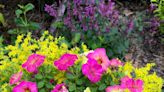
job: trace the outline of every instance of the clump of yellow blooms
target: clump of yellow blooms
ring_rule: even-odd
[[[87,45],[82,44],[81,49],[77,47],[72,48],[70,49],[67,44],[63,42],[65,39],[63,37],[55,38],[48,33],[46,30],[40,39],[34,39],[31,37],[31,33],[29,33],[26,35],[20,35],[18,36],[16,42],[15,40],[15,45],[9,45],[4,48],[3,48],[7,53],[7,55],[4,55],[1,51],[0,53],[0,63],[3,65],[0,65],[0,86],[4,87],[2,88],[0,88],[0,92],[7,92],[2,90],[8,90],[4,88],[6,87],[6,83],[9,83],[9,80],[12,74],[16,73],[21,70],[22,70],[22,66],[21,65],[27,60],[28,56],[34,53],[40,54],[46,56],[45,62],[43,63],[43,67],[45,67],[45,71],[47,72],[52,71],[49,73],[54,73],[55,69],[53,62],[58,59],[61,58],[59,57],[65,53],[79,54],[77,53],[82,52],[83,52],[88,50],[86,46]],[[57,83],[60,83],[64,81],[64,78],[65,74],[63,73],[59,74],[55,74],[54,79]],[[79,56],[79,57],[79,61],[81,59],[82,61],[83,57]],[[24,74],[24,76],[28,76],[28,74]],[[46,68],[50,66],[52,68]],[[2,58],[3,58],[6,57],[5,59],[1,59]],[[9,89],[8,92],[10,92]],[[54,67],[54,70],[53,69]]]
[[[132,73],[134,68],[132,64],[130,62],[126,62],[124,66],[119,68],[119,71],[124,73],[125,77],[126,76],[132,77],[131,74]]]
[[[144,88],[143,92],[162,92],[162,88],[161,90],[163,82],[162,78],[158,77],[155,72],[153,74],[149,74],[149,72],[152,67],[152,66],[156,65],[152,63],[149,64],[148,64],[144,67],[140,68],[136,68],[134,69],[136,76],[136,78],[138,78],[142,80],[143,80],[144,84]]]
[[[130,77],[135,77],[134,78],[143,80],[144,83],[143,92],[162,92],[162,88],[161,90],[163,82],[162,78],[159,77],[155,74],[157,73],[149,73],[151,69],[155,64],[154,63],[150,63],[146,65],[147,66],[141,68],[137,68],[133,67],[131,63],[130,62],[126,62],[125,65],[119,68],[119,72],[120,71],[122,72],[126,75]],[[132,76],[132,72],[134,75]]]

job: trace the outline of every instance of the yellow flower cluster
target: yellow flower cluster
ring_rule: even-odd
[[[125,77],[126,76],[132,77],[131,74],[132,73],[134,68],[132,64],[130,62],[126,62],[124,66],[119,68],[119,71],[124,73]]]
[[[157,73],[149,74],[149,72],[152,67],[153,66],[156,64],[147,64],[146,67],[140,68],[135,68],[135,71],[134,69],[136,76],[136,78],[143,80],[144,84],[144,88],[143,92],[162,92],[161,87],[162,89],[162,85],[163,83],[162,78],[159,77],[155,74]]]
[[[124,74],[130,77],[135,77],[137,79],[139,79],[143,80],[144,83],[144,87],[143,92],[161,92],[162,90],[162,86],[163,82],[162,78],[159,77],[155,74],[157,73],[150,74],[149,72],[152,67],[152,66],[156,65],[152,63],[147,64],[146,66],[141,68],[137,68],[133,67],[131,63],[130,62],[126,62],[125,65],[119,68],[119,71],[123,72]],[[135,74],[132,76],[133,72]]]
[[[28,35],[20,35],[18,36],[16,42],[15,40],[15,45],[10,45],[6,47],[5,48],[4,50],[9,54],[7,55],[2,54],[4,53],[0,53],[0,62],[3,65],[0,65],[0,86],[4,85],[4,84],[9,82],[9,79],[12,74],[16,73],[21,70],[22,70],[22,66],[21,65],[27,60],[28,56],[34,53],[40,54],[46,56],[45,62],[43,64],[44,67],[50,66],[54,68],[55,69],[53,62],[58,59],[61,58],[59,57],[65,53],[77,54],[88,50],[86,46],[87,45],[82,44],[81,49],[77,47],[70,49],[66,43],[63,41],[65,40],[63,37],[55,38],[53,36],[49,35],[48,31],[45,31],[41,38],[39,39],[32,39],[31,34],[31,33],[26,34]],[[54,76],[54,80],[58,83],[64,82],[63,81],[65,76],[66,75],[62,73]],[[79,61],[81,59],[82,61],[83,57],[79,56],[79,57]],[[6,57],[5,59],[1,59],[2,58],[3,58]],[[0,91],[2,90],[0,87]],[[50,69],[49,69],[50,71],[52,70]]]

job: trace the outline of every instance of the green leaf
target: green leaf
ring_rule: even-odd
[[[8,30],[8,33],[11,34],[17,34],[17,29],[12,29]]]
[[[39,83],[38,81],[38,88],[42,88],[44,85],[44,81],[40,81]]]
[[[50,83],[46,83],[46,87],[52,89],[53,87]]]
[[[82,81],[84,80],[80,79],[78,80],[77,81],[77,85],[80,85],[84,82]]]
[[[19,8],[24,9],[24,6],[19,4],[18,6]]]
[[[24,10],[26,11],[24,11],[25,13],[33,9],[34,9],[34,5],[30,3],[29,2],[26,6],[25,4]]]
[[[40,27],[39,23],[34,22],[30,22],[29,27],[29,29],[33,30],[37,30],[41,28]]]
[[[72,74],[68,73],[67,72],[66,77],[69,79],[74,79],[75,78]]]
[[[34,78],[38,79],[42,79],[44,77],[40,74],[38,74],[34,76],[36,77]]]
[[[105,89],[106,87],[106,85],[105,84],[101,84],[99,87],[100,92],[101,91]]]
[[[4,14],[0,13],[0,24],[1,22],[3,26],[6,26],[5,20],[3,15]]]
[[[38,91],[40,92],[46,92],[46,90],[42,88],[42,89]]]
[[[72,83],[70,83],[69,86],[69,91],[73,91],[76,90],[76,85]]]
[[[18,19],[18,16],[19,18],[22,13],[23,15],[23,11],[19,9],[18,8],[15,12],[15,13]]]
[[[60,21],[55,21],[57,22],[53,22],[52,25],[54,28],[63,28],[64,24],[64,23]]]
[[[80,33],[75,33],[72,41],[72,44],[78,43],[80,41],[81,35]]]

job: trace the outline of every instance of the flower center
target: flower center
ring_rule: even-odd
[[[103,62],[101,58],[98,58],[97,62],[99,63],[97,64],[102,64],[102,62]]]
[[[25,87],[27,88],[24,88],[24,91],[27,92],[31,92],[29,88]]]
[[[138,87],[136,85],[132,85],[132,88],[137,89]]]
[[[34,58],[31,62],[30,64],[32,65],[37,62],[37,58]]]

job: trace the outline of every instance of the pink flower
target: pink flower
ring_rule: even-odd
[[[93,59],[91,59],[89,58],[87,62],[87,63],[82,65],[82,73],[86,76],[87,76],[90,81],[94,83],[98,82],[100,80],[103,73],[103,70],[101,65],[99,65],[97,61]]]
[[[37,85],[35,82],[22,81],[20,84],[14,87],[12,92],[38,92]]]
[[[106,92],[124,92],[122,87],[118,85],[113,85],[115,86],[110,86],[106,88]]]
[[[54,60],[54,65],[60,70],[66,70],[71,66],[73,66],[75,61],[78,59],[77,55],[71,54],[66,54],[62,55],[60,59],[55,61]]]
[[[125,89],[129,89],[130,91],[131,92],[142,92],[143,90],[143,81],[139,79],[135,80],[126,76],[127,77],[122,78],[121,81],[121,87]]]
[[[60,84],[57,84],[51,92],[68,92],[68,91],[64,83]]]
[[[29,56],[27,60],[24,64],[22,64],[23,69],[24,68],[29,72],[37,72],[37,68],[43,64],[45,58],[46,57],[41,55],[35,54],[33,54]]]
[[[89,53],[87,56],[88,58],[95,59],[98,63],[102,65],[103,70],[105,70],[106,71],[109,65],[109,61],[110,62],[107,55],[106,54],[106,50],[103,48],[96,48],[98,49],[94,50],[94,52]]]
[[[18,81],[22,78],[23,72],[21,71],[17,73],[12,75],[9,82],[10,84],[11,85],[16,84],[18,82],[20,82]]]
[[[117,58],[115,58],[111,60],[110,61],[109,63],[111,67],[114,67],[123,66],[123,63]]]

